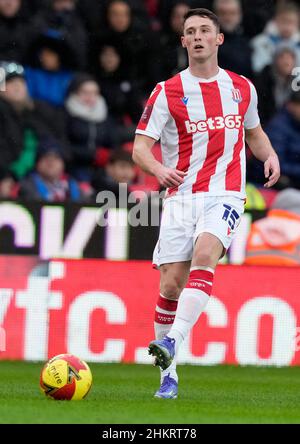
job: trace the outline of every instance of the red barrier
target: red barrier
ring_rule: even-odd
[[[147,345],[153,337],[153,320],[158,290],[159,272],[152,270],[149,262],[138,261],[124,262],[113,262],[98,260],[59,260],[43,262],[27,257],[7,257],[0,257],[0,348],[6,342],[6,350],[0,353],[0,359],[44,360],[59,353],[73,353],[88,361],[107,362],[150,362],[147,352]],[[206,310],[183,345],[179,358],[180,362],[204,364],[228,363],[274,365],[300,365],[300,356],[297,350],[297,329],[300,312],[300,268],[264,267],[218,266],[211,299]]]

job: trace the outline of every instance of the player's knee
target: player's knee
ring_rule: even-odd
[[[175,279],[171,279],[169,280],[161,283],[160,290],[161,294],[165,297],[169,299],[177,300],[182,290],[182,287],[180,283]]]
[[[172,264],[166,264],[160,268],[160,290],[161,294],[167,298],[176,300],[179,298],[180,294],[184,287],[188,276],[186,272],[185,268],[173,266]]]
[[[210,267],[214,267],[215,265],[215,260],[213,252],[208,249],[207,251],[200,251],[195,253],[193,259],[193,265]]]

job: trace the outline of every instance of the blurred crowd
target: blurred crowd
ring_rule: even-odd
[[[135,128],[142,113],[145,101],[155,84],[170,77],[187,66],[187,55],[180,42],[184,14],[191,7],[206,7],[213,10],[219,17],[226,40],[219,50],[219,63],[221,67],[244,75],[253,81],[258,91],[261,122],[280,158],[282,175],[277,188],[282,189],[289,187],[300,188],[300,90],[300,30],[300,13],[297,3],[280,0],[36,0],[0,0],[0,66],[1,70],[0,99],[0,198],[17,198],[53,201],[95,202],[95,193],[105,189],[118,193],[118,183],[127,183],[130,190],[159,190],[158,182],[149,179],[132,163],[131,152]],[[248,154],[248,184],[259,192],[264,180],[262,165]]]

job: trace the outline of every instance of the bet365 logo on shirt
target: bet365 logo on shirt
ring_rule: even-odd
[[[201,120],[197,122],[192,122],[186,119],[185,124],[187,132],[188,133],[204,132],[210,130],[217,130],[226,128],[231,129],[239,129],[242,124],[242,116],[238,115],[226,115],[225,117],[221,116],[211,117],[206,120]]]

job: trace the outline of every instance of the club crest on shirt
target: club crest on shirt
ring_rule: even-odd
[[[153,108],[153,104],[147,104],[145,108],[141,117],[141,122],[145,124],[148,124]]]
[[[243,99],[242,98],[241,93],[239,89],[234,89],[230,90],[232,91],[232,98],[234,102],[238,103],[242,102]]]

